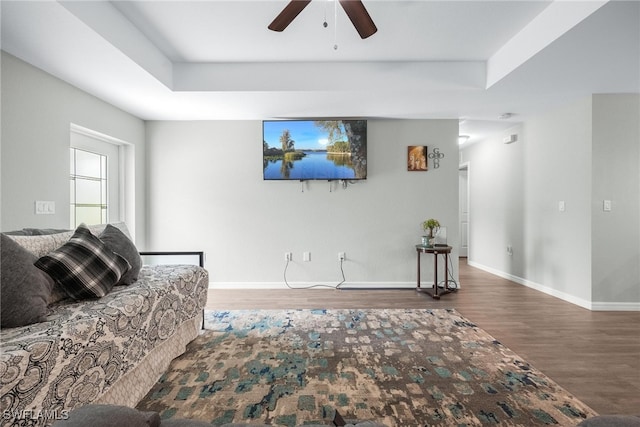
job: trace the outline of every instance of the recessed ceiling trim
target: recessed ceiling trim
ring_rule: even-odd
[[[137,28],[118,10],[109,1],[59,1],[62,6],[91,29],[102,37],[109,43],[119,50],[165,85],[170,88],[173,80],[173,65],[169,59]]]
[[[487,90],[487,58],[496,51],[491,66],[498,65],[498,46],[527,41],[516,33],[541,12],[550,1],[370,1],[371,11],[385,28],[397,24],[397,31],[383,31],[362,44],[349,24],[339,20],[340,50],[333,51],[332,33],[321,26],[323,2],[315,2],[319,18],[307,17],[319,25],[299,25],[284,36],[266,29],[268,17],[275,16],[283,3],[267,0],[251,1],[252,13],[246,14],[247,2],[234,0],[196,1],[150,1],[110,2],[84,1],[82,6],[64,5],[56,1],[2,1],[3,80],[15,73],[29,72],[22,60],[143,120],[257,120],[269,117],[363,116],[410,119],[467,118],[460,128],[474,140],[493,129],[485,123],[502,127],[512,122],[495,119],[505,111],[518,111],[518,121],[595,93],[638,93],[640,22],[640,3],[633,1],[611,1],[551,42],[544,43],[539,53],[507,63],[506,76]],[[101,10],[106,4],[122,14],[97,12],[87,19],[79,9],[90,4]],[[269,73],[262,75],[251,64],[261,63]],[[189,73],[199,78],[191,84],[185,81]],[[104,20],[106,28],[89,23]],[[211,26],[211,17],[224,17]],[[250,76],[242,80],[235,73]],[[106,21],[114,21],[115,31]]]
[[[487,63],[487,89],[495,84],[519,67],[536,54],[551,44],[556,40],[606,4],[610,0],[573,1],[555,0],[517,34],[506,43],[494,54],[490,57]]]
[[[322,63],[305,62],[291,63],[264,63],[260,62],[248,63],[174,63],[174,77],[173,90],[178,91],[329,91],[341,90],[350,91],[369,91],[392,86],[395,91],[448,90],[483,90],[486,79],[486,67],[484,61],[463,61],[445,62],[435,61],[413,62],[344,62]]]

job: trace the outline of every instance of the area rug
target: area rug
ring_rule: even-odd
[[[159,412],[163,418],[193,418],[219,425],[231,422],[293,426],[315,423],[327,424],[337,410],[345,419],[374,420],[389,426],[470,426],[498,424],[508,426],[556,425],[571,426],[596,413],[473,323],[451,309],[377,309],[355,310],[322,310],[207,311],[205,316],[206,330],[189,345],[186,353],[172,362],[171,367],[137,407],[143,410]]]

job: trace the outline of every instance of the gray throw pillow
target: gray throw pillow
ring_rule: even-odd
[[[23,326],[43,321],[46,319],[48,301],[52,290],[53,282],[48,276],[34,266],[37,257],[19,245],[14,240],[1,233],[0,250],[0,276],[1,281],[0,294],[0,328],[6,328]]]
[[[109,224],[99,236],[100,240],[104,242],[107,247],[127,260],[131,266],[131,269],[123,275],[117,285],[129,285],[138,279],[138,276],[142,265],[142,261],[138,251],[134,244],[120,229]]]
[[[58,420],[52,426],[57,427],[159,427],[161,423],[159,415],[155,412],[143,412],[125,406],[90,404],[78,408],[71,411],[67,419]]]
[[[64,229],[47,229],[29,228],[25,228],[23,229],[24,235],[29,235],[33,236],[40,235],[44,235],[57,234],[70,231],[72,230]]]
[[[45,235],[56,234],[69,231],[71,230],[57,229],[45,229],[27,228],[23,228],[25,229],[6,232],[3,233],[8,235],[23,236],[28,236]]]
[[[67,243],[37,260],[35,266],[47,273],[58,285],[62,287],[69,296],[77,300],[88,298],[104,297],[130,268],[129,264],[126,259],[110,250],[100,239],[93,235],[85,225],[81,224]]]

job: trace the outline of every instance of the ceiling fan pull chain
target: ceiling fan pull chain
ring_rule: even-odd
[[[324,7],[324,16],[323,27],[326,28],[328,27],[327,18],[327,2],[325,2]]]

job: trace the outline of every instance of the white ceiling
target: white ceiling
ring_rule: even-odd
[[[282,34],[266,28],[289,0],[129,1],[2,1],[2,49],[141,118],[151,120],[258,119],[290,117],[462,118],[461,131],[476,140],[554,106],[595,93],[640,92],[640,3],[636,1],[577,0],[417,1],[363,0],[379,31],[368,39],[361,40],[343,10],[332,0],[313,0]],[[497,119],[505,112],[516,113],[509,120]]]

